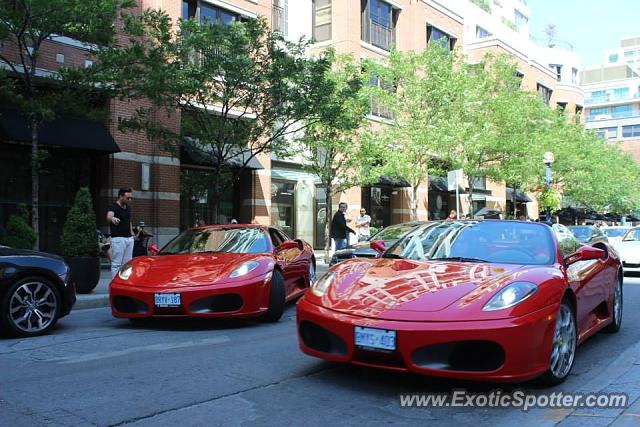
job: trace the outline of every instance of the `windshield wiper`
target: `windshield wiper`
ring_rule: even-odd
[[[443,257],[441,258],[431,258],[431,260],[446,261],[468,262],[488,263],[489,261],[483,259],[467,257]]]

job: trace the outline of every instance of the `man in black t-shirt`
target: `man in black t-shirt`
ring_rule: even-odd
[[[107,213],[107,221],[110,225],[112,257],[111,264],[112,279],[116,275],[120,268],[128,262],[132,257],[134,242],[134,235],[131,220],[131,208],[129,204],[132,199],[132,188],[120,188],[118,194],[118,198],[109,209]]]
[[[355,234],[354,230],[347,226],[347,222],[346,213],[348,207],[346,203],[340,202],[338,211],[335,214],[331,222],[330,237],[334,240],[335,250],[340,250],[346,248],[348,245],[348,234],[351,233]]]

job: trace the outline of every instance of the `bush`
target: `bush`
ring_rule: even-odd
[[[99,254],[99,248],[97,234],[96,216],[92,206],[92,202],[91,195],[87,187],[81,187],[77,192],[73,206],[68,213],[66,221],[63,228],[61,243],[63,254],[68,257],[97,257]]]
[[[32,249],[37,239],[37,234],[29,224],[29,214],[25,205],[20,204],[15,214],[11,215],[6,226],[6,234],[3,243],[8,246],[19,249]]]

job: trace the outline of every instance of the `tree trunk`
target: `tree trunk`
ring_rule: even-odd
[[[219,224],[219,205],[221,193],[220,188],[220,184],[221,176],[220,178],[221,170],[214,170],[213,176],[213,180],[212,195],[213,203],[210,203],[211,208],[211,212],[213,220],[213,224]]]
[[[326,187],[326,204],[325,227],[325,245],[324,249],[325,263],[329,263],[330,259],[331,239],[330,231],[330,227],[332,219],[332,194],[331,185],[326,185],[325,183]]]
[[[418,191],[419,183],[415,184],[417,185],[412,186],[412,220],[418,220]]]
[[[469,215],[469,219],[473,219],[475,214],[473,206],[473,193],[474,187],[473,182],[474,178],[469,176],[468,181],[468,188],[469,206],[469,210],[470,214]]]
[[[513,211],[514,219],[517,219],[517,214],[516,195],[516,188],[514,185],[512,188],[512,199]]]
[[[36,234],[36,238],[33,249],[35,250],[39,250],[39,169],[38,140],[38,125],[35,113],[32,112],[30,116],[31,134],[32,149],[31,152],[31,175],[32,193],[31,197],[32,213],[32,227]]]

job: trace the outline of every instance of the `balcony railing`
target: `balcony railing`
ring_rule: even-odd
[[[585,105],[604,103],[609,102],[619,101],[630,100],[640,99],[640,92],[623,96],[616,96],[612,94],[609,94],[602,96],[593,97],[585,99]]]
[[[601,114],[587,114],[584,121],[589,122],[607,120],[629,118],[636,117],[640,117],[640,111],[626,111],[622,112],[612,112]]]
[[[371,107],[370,112],[371,115],[383,118],[389,119],[393,119],[394,117],[393,111],[388,108],[381,105],[377,99],[371,95],[370,102]]]
[[[395,37],[394,30],[391,28],[386,26],[370,20],[369,23],[369,28],[370,40],[365,40],[377,47],[381,48],[385,50],[390,51],[392,46],[395,41]]]
[[[283,7],[275,4],[273,4],[272,9],[272,30],[280,33],[283,35],[287,35],[285,23],[285,11]]]

